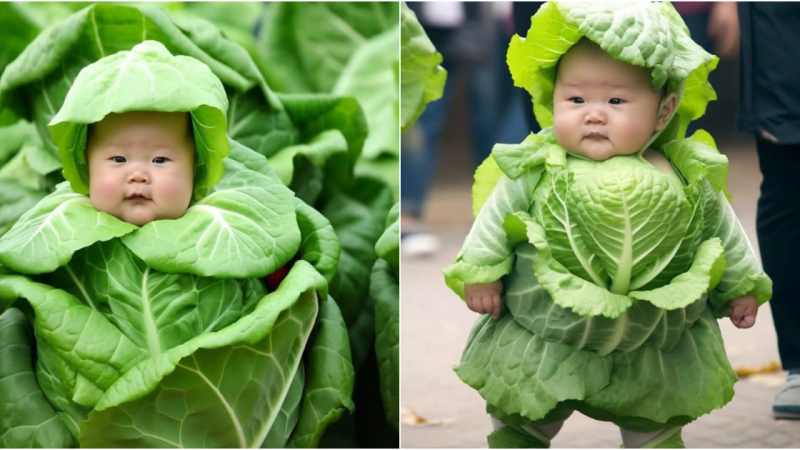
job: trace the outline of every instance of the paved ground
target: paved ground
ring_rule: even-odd
[[[477,318],[444,285],[441,269],[453,261],[471,223],[469,185],[449,177],[446,184],[440,184],[434,191],[428,210],[429,224],[442,240],[443,246],[439,256],[424,260],[402,259],[401,304],[401,406],[406,420],[413,414],[440,425],[427,426],[402,425],[402,448],[437,447],[475,448],[486,447],[485,436],[492,430],[480,396],[457,379],[451,367],[458,362],[471,325]],[[800,422],[775,421],[770,416],[771,401],[785,377],[785,372],[746,378],[736,384],[736,396],[729,405],[690,424],[684,431],[684,439],[689,447],[712,448],[724,447],[749,448],[800,447]],[[765,365],[778,359],[776,340],[769,309],[763,307],[753,330],[738,330],[726,320],[721,325],[728,354],[734,367]],[[730,162],[729,187],[734,198],[733,204],[754,246],[756,242],[754,221],[760,176],[755,150],[748,146],[728,151]],[[618,447],[621,442],[617,430],[613,425],[597,422],[576,414],[552,443],[555,448]]]

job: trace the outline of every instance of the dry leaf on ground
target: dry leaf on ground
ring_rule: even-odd
[[[750,366],[744,366],[739,368],[734,371],[740,378],[751,376],[756,374],[773,373],[781,371],[781,365],[777,362],[774,361],[760,367]]]
[[[455,422],[454,418],[432,419],[430,420],[423,417],[412,408],[402,408],[401,411],[402,416],[401,421],[404,425],[415,426],[436,426],[449,424]]]

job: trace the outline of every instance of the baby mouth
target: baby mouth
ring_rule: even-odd
[[[147,196],[141,193],[133,193],[126,198],[126,200],[149,200],[151,199]]]
[[[587,134],[586,134],[584,138],[589,139],[598,139],[596,140],[603,139],[607,139],[607,138],[603,133],[597,132],[591,132]]]

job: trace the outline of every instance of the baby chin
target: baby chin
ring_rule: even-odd
[[[140,227],[159,218],[152,204],[148,205],[144,204],[137,204],[135,205],[128,205],[127,207],[123,207],[119,214],[112,214],[116,217],[124,221]]]
[[[619,153],[607,139],[602,140],[598,139],[583,139],[575,150],[569,150],[572,153],[597,161],[603,161]]]

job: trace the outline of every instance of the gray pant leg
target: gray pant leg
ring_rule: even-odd
[[[624,448],[640,448],[657,440],[660,442],[680,433],[682,427],[676,427],[672,428],[667,428],[651,432],[637,432],[620,428]]]
[[[546,424],[535,424],[535,422],[530,422],[521,427],[521,428],[541,441],[542,436],[549,442],[556,436],[565,423],[565,420],[555,422],[551,422]],[[503,422],[491,416],[494,431],[500,429],[506,426]]]

